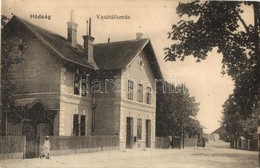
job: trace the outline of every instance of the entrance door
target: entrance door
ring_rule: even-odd
[[[131,117],[127,117],[126,130],[126,148],[133,148],[133,118]]]
[[[146,147],[149,148],[151,147],[151,120],[146,120]]]
[[[24,123],[23,132],[26,137],[26,150],[25,157],[28,158],[33,158],[38,157],[39,151],[39,144],[37,136],[37,127],[35,123],[31,122],[26,122]]]
[[[35,136],[26,136],[26,150],[25,157],[28,158],[34,158],[39,157],[39,139]]]

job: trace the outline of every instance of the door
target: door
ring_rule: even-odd
[[[28,158],[34,158],[39,157],[39,138],[38,140],[37,136],[26,136],[26,150],[25,157]]]
[[[23,129],[23,133],[26,137],[26,146],[25,157],[28,158],[33,158],[38,157],[39,151],[39,144],[37,136],[37,127],[35,123],[33,122],[24,122]]]
[[[127,117],[126,130],[126,148],[133,148],[133,118],[131,117]]]
[[[151,120],[146,120],[146,147],[149,148],[151,147]]]

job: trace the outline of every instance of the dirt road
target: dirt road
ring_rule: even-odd
[[[0,168],[14,167],[25,168],[29,167],[44,168],[61,168],[63,167],[68,168],[72,167],[89,168],[258,168],[258,152],[247,151],[232,149],[222,145],[209,146],[205,148],[190,147],[183,149],[149,149],[145,150],[139,149],[135,149],[123,151],[107,151],[95,153],[90,153],[73,155],[53,156],[51,160],[43,159],[33,159],[0,160]]]

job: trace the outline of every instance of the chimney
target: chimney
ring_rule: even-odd
[[[67,38],[69,42],[70,42],[72,47],[76,47],[77,45],[77,26],[79,26],[75,23],[74,22],[74,10],[71,10],[70,20],[71,21],[67,22],[68,28],[68,32],[67,36],[68,34]]]
[[[91,36],[91,18],[89,18],[89,28],[88,25],[88,20],[87,23],[87,35],[83,36],[84,42],[84,54],[86,55],[88,62],[94,63],[94,58],[93,54],[94,46],[94,37]]]
[[[142,39],[143,35],[143,33],[139,32],[137,33],[136,34],[136,39]]]

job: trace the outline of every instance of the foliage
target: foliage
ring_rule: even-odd
[[[188,3],[180,3],[177,8],[177,13],[180,17],[187,16],[189,20],[180,20],[177,24],[173,24],[171,32],[169,32],[169,38],[173,40],[174,44],[169,47],[165,48],[165,60],[168,61],[184,60],[188,56],[192,56],[196,58],[198,62],[207,58],[208,53],[211,52],[216,46],[218,53],[223,54],[222,65],[222,74],[226,73],[231,76],[235,83],[235,88],[233,92],[232,99],[227,100],[231,107],[225,107],[232,109],[233,113],[229,114],[230,110],[224,109],[224,115],[231,115],[229,116],[224,116],[224,122],[233,122],[235,129],[237,126],[236,120],[232,121],[232,117],[245,118],[250,118],[256,110],[259,114],[260,106],[260,36],[260,6],[259,2],[219,1],[207,1],[205,2],[193,1]],[[251,8],[253,19],[252,23],[246,22],[243,17],[245,7]]]
[[[157,91],[157,106],[156,126],[157,136],[164,136],[175,135],[179,136],[182,131],[182,127],[185,132],[193,135],[197,134],[199,130],[199,126],[200,126],[198,121],[194,119],[199,109],[199,103],[196,102],[195,97],[191,96],[188,89],[185,85],[179,85],[175,87],[174,85],[165,82],[164,85],[158,86]]]
[[[3,15],[1,15],[1,28],[3,28],[5,26],[9,19],[7,16]]]
[[[257,138],[255,132],[256,134],[257,128],[257,118],[258,117],[249,115],[251,116],[242,115],[237,111],[240,111],[236,108],[240,107],[236,105],[232,100],[234,97],[232,94],[223,106],[223,121],[222,123],[228,133],[238,136],[243,136],[250,139],[253,138]]]
[[[15,100],[12,94],[15,90],[15,86],[11,81],[10,76],[10,72],[13,66],[20,63],[23,59],[21,56],[21,51],[17,48],[19,48],[19,40],[21,39],[12,40],[6,37],[4,33],[5,32],[5,28],[3,28],[2,31],[3,33],[1,39],[1,90],[1,109],[0,120],[3,116],[2,114],[6,113],[10,111],[16,111],[18,107],[16,106],[15,101]],[[2,15],[1,20],[2,18],[2,24],[9,19],[5,19],[8,17]]]

